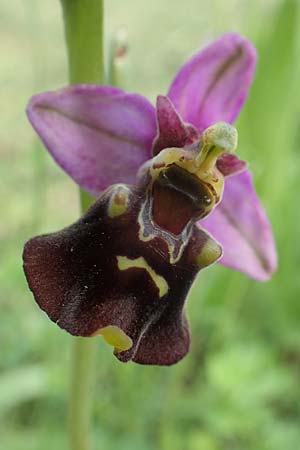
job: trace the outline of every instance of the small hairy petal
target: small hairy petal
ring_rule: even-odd
[[[155,157],[162,149],[173,147],[182,148],[195,142],[200,140],[200,136],[196,129],[192,125],[184,123],[171,102],[166,96],[158,96],[157,101],[157,112],[158,134],[153,143],[153,148],[152,152]]]
[[[226,177],[230,176],[235,175],[244,171],[247,169],[247,163],[244,161],[240,160],[237,156],[233,154],[225,153],[218,158],[217,163],[217,167],[220,172]]]
[[[200,133],[214,123],[220,121],[231,123],[235,120],[247,96],[253,78],[256,61],[256,51],[252,44],[244,38],[236,34],[231,33],[225,35],[219,39],[189,60],[181,69],[171,85],[168,96],[184,120],[196,126]]]
[[[63,89],[34,96],[29,103],[27,111],[29,119],[38,134],[54,159],[74,180],[81,187],[93,195],[97,195],[112,183],[123,182],[134,183],[138,168],[151,157],[151,146],[156,133],[155,109],[146,98],[136,94],[128,94],[119,89],[106,86],[78,85]]]
[[[223,247],[224,253],[220,263],[240,271],[257,280],[262,281],[268,280],[277,267],[277,256],[271,228],[265,212],[255,192],[252,181],[251,173],[248,171],[226,179],[223,198],[221,203],[209,217],[199,222],[199,225],[211,233],[213,237],[219,241]]]

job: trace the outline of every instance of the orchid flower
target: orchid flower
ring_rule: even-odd
[[[234,268],[257,280],[267,280],[276,268],[276,251],[269,222],[256,194],[246,163],[233,154],[237,146],[237,132],[232,125],[245,101],[253,78],[257,54],[251,43],[239,35],[226,34],[190,59],[178,72],[166,96],[158,96],[155,109],[145,97],[108,86],[78,85],[34,96],[28,105],[28,118],[53,158],[80,187],[98,199],[76,223],[58,232],[33,238],[26,244],[24,252],[24,267],[29,286],[38,304],[60,327],[77,336],[101,336],[114,347],[114,353],[119,360],[147,364],[170,365],[184,357],[190,348],[189,328],[184,307],[188,292],[199,270],[215,262]]]

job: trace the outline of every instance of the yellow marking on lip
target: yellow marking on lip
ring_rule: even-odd
[[[222,249],[221,245],[212,238],[209,237],[208,239],[202,248],[196,259],[197,264],[200,269],[206,267],[211,264],[218,260],[222,255]]]
[[[160,298],[167,294],[169,288],[168,284],[164,278],[156,273],[147,262],[143,257],[141,257],[134,259],[130,259],[125,256],[117,256],[118,267],[120,271],[127,270],[131,268],[140,268],[146,270],[158,289]]]
[[[109,325],[98,330],[93,336],[100,335],[105,339],[106,343],[114,347],[116,352],[125,351],[131,348],[133,344],[132,339],[122,330],[118,327],[114,325]]]
[[[138,236],[140,240],[144,242],[148,242],[154,239],[158,236],[164,240],[167,245],[168,249],[169,257],[169,261],[172,265],[178,262],[182,255],[183,251],[185,247],[185,244],[180,245],[179,251],[177,253],[174,244],[171,243],[169,238],[169,232],[164,231],[164,230],[157,226],[153,222],[148,216],[147,219],[150,224],[151,222],[152,232],[146,235],[144,221],[143,215],[144,216],[146,206],[146,202],[144,202],[139,213],[138,219],[139,231]]]
[[[113,186],[114,191],[113,192],[109,200],[107,212],[108,216],[111,218],[117,217],[125,213],[128,208],[129,200],[129,194],[130,192],[127,186],[121,184],[119,185]]]

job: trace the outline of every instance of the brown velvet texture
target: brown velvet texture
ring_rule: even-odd
[[[134,360],[139,363],[167,365],[175,363],[187,353],[189,346],[189,334],[187,322],[183,311],[185,299],[199,269],[197,262],[197,258],[209,238],[205,232],[192,225],[185,247],[179,260],[172,265],[169,261],[169,250],[166,241],[157,235],[149,241],[140,240],[138,217],[141,206],[145,200],[147,193],[135,187],[127,186],[130,190],[130,200],[127,211],[122,215],[112,218],[107,214],[107,210],[111,189],[104,193],[83,217],[71,226],[59,232],[33,238],[26,245],[24,251],[24,268],[28,283],[39,305],[53,321],[73,335],[80,336],[91,336],[104,327],[111,325],[119,327],[132,339],[133,345],[130,349],[115,354],[122,361]],[[132,267],[122,271],[118,267],[117,256],[124,256],[131,260],[142,257],[155,272],[168,283],[168,292],[160,298],[158,287],[145,268]]]

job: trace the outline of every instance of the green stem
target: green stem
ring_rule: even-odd
[[[92,397],[94,374],[94,369],[93,364],[96,347],[96,339],[81,338],[77,338],[72,338],[72,344],[71,353],[72,357],[71,370],[69,423],[70,441],[70,450],[89,450],[91,447],[91,437]]]
[[[103,35],[103,0],[61,0],[62,5],[69,66],[69,83],[104,84]],[[92,403],[93,369],[93,363],[96,347],[95,339],[73,338],[70,401],[70,450],[90,450],[90,438]],[[93,198],[85,192],[80,190],[81,209],[83,213],[93,202]]]
[[[69,78],[71,84],[78,83],[103,84],[104,80],[103,38],[103,0],[61,0],[63,10],[69,65]]]

